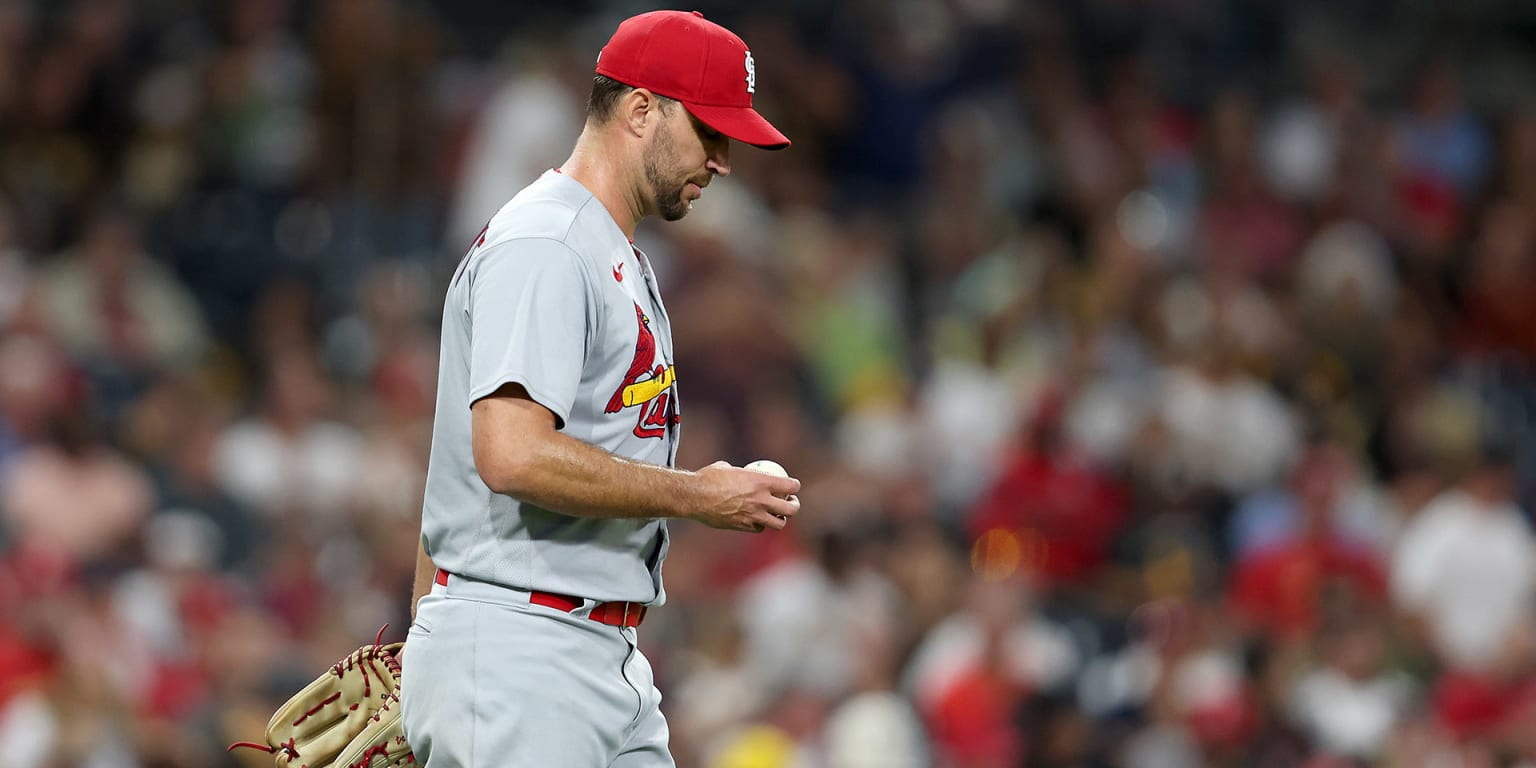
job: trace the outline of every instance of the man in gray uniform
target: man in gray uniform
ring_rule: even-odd
[[[751,54],[737,36],[697,14],[666,11],[639,15],[623,22],[599,56],[585,127],[568,161],[521,191],[494,216],[458,267],[445,300],[437,407],[423,516],[414,617],[404,664],[402,706],[407,739],[428,768],[671,767],[666,724],[648,662],[636,647],[636,630],[648,608],[664,602],[661,570],[668,543],[665,517],[689,518],[722,529],[752,532],[782,529],[798,510],[799,481],[717,464],[695,471],[674,469],[680,415],[669,320],[648,261],[631,241],[640,219],[655,213],[670,221],[684,216],[714,177],[729,173],[729,140],[777,150],[790,142],[750,106],[756,78]]]

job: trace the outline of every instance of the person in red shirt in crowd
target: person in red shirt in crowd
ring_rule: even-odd
[[[1067,402],[1058,392],[1044,395],[1024,431],[1021,448],[1005,463],[999,477],[970,513],[968,527],[973,543],[992,533],[1008,536],[1018,547],[1024,568],[1034,574],[1045,586],[1084,585],[1105,561],[1111,543],[1125,521],[1128,498],[1124,488],[1087,457],[1065,442],[1062,423]]]
[[[1323,611],[1332,605],[1351,605],[1359,602],[1384,603],[1387,593],[1386,565],[1368,545],[1349,539],[1333,521],[1347,468],[1332,451],[1315,451],[1304,457],[1291,475],[1301,526],[1292,536],[1243,554],[1233,566],[1231,601],[1237,617],[1261,633],[1289,640],[1307,637],[1318,628]]]

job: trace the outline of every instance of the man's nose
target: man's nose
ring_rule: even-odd
[[[729,140],[721,142],[719,148],[715,151],[710,153],[709,158],[706,163],[706,168],[713,173],[719,176],[725,176],[729,175],[731,168],[729,162]]]

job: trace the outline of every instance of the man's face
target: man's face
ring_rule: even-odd
[[[688,213],[694,200],[698,199],[714,176],[728,174],[728,139],[699,122],[679,104],[671,103],[664,107],[662,121],[644,155],[644,169],[647,183],[658,213],[665,221],[677,221]]]

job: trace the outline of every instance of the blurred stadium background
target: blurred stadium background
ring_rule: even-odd
[[[756,53],[759,107],[796,141],[788,153],[734,152],[735,171],[682,224],[644,228],[674,316],[685,405],[683,465],[773,457],[805,481],[805,513],[786,535],[739,536],[678,525],[666,575],[671,599],[644,627],[683,768],[1536,766],[1536,263],[1536,6],[1521,2],[1342,0],[790,0],[751,4],[701,0],[693,5],[740,32]],[[625,0],[503,3],[389,0],[0,0],[0,762],[11,768],[201,768],[271,764],[222,746],[258,736],[275,705],[382,626],[403,637],[435,379],[437,318],[446,277],[478,226],[515,190],[564,157],[578,130],[593,56],[621,17],[652,7]]]

